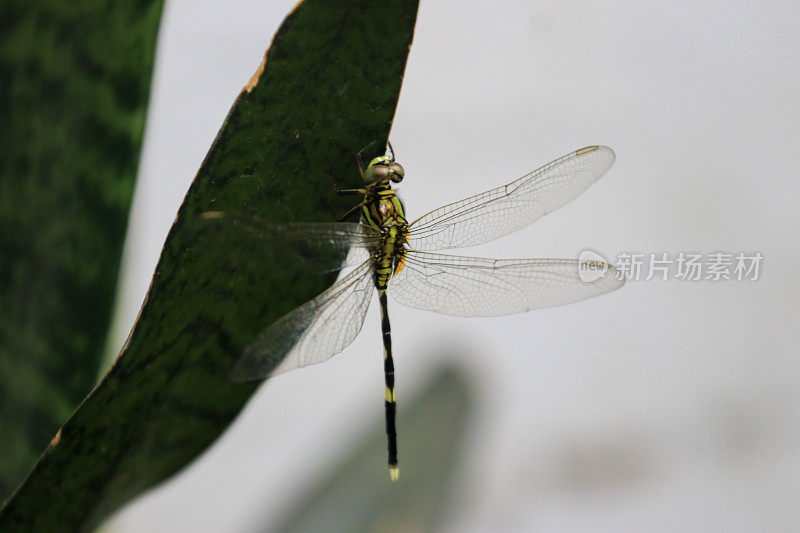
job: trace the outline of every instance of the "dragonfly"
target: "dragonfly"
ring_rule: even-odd
[[[339,222],[272,224],[255,219],[235,218],[248,231],[306,245],[324,244],[336,268],[356,267],[324,292],[280,318],[262,332],[243,350],[230,375],[236,381],[262,380],[290,370],[324,362],[350,345],[360,332],[375,291],[380,305],[385,387],[385,415],[390,479],[399,479],[396,424],[395,373],[387,295],[408,307],[461,317],[498,316],[572,303],[619,288],[625,282],[614,267],[603,262],[566,259],[493,259],[440,254],[436,251],[478,245],[517,231],[576,197],[604,174],[615,161],[614,151],[605,146],[590,146],[572,152],[508,184],[441,207],[408,223],[404,206],[391,186],[402,181],[406,170],[396,161],[390,143],[384,155],[373,158],[364,169],[361,155],[367,147],[356,155],[363,183],[359,188],[336,191],[363,197]],[[231,218],[227,213],[207,212],[202,215],[210,219]],[[591,269],[595,274],[587,282],[580,269]],[[342,221],[359,212],[359,222]]]

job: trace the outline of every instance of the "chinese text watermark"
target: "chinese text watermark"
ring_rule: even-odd
[[[666,252],[648,253],[620,252],[612,263],[615,269],[614,275],[618,279],[628,281],[640,281],[677,279],[683,281],[755,281],[759,279],[763,256],[760,252],[680,252],[671,254]],[[586,250],[579,255],[579,274],[582,281],[591,282],[604,276],[609,267],[606,260],[594,251]]]

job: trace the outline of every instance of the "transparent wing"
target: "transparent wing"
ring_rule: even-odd
[[[372,272],[372,261],[368,260],[352,272],[315,298],[285,315],[261,333],[244,351],[231,372],[231,380],[242,381],[264,379],[289,370],[326,361],[352,343],[361,330],[374,288]]]
[[[490,241],[520,229],[575,198],[608,170],[615,160],[615,154],[610,148],[602,146],[592,146],[573,152],[509,184],[442,207],[425,215],[411,224],[408,239],[409,248],[417,250],[435,250],[471,246]]]
[[[248,248],[251,252],[264,256],[271,255],[295,266],[299,265],[317,272],[328,271],[359,265],[370,257],[369,249],[380,245],[380,232],[371,227],[356,223],[278,223],[268,222],[256,217],[239,213],[215,211],[203,212],[193,223],[194,231],[211,231],[218,242],[249,242]]]
[[[456,316],[498,316],[575,302],[611,291],[622,286],[624,281],[614,267],[601,262],[558,259],[521,259],[499,260],[408,251],[403,262],[404,267],[391,279],[388,292],[397,301],[410,307]],[[583,278],[595,280],[590,282],[583,282],[580,275],[581,268],[586,273]]]

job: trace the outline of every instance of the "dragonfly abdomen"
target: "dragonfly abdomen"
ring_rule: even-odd
[[[386,294],[383,290],[378,293],[381,309],[382,334],[384,349],[385,397],[385,408],[386,430],[388,442],[388,466],[391,479],[395,482],[399,476],[397,450],[396,413],[396,404],[394,386],[394,366],[392,352],[390,326]]]
[[[396,406],[394,386],[394,366],[392,352],[390,327],[386,294],[389,280],[395,272],[395,266],[403,257],[408,225],[402,204],[387,184],[383,186],[369,187],[362,210],[362,223],[380,231],[381,235],[380,244],[372,250],[373,254],[374,283],[378,291],[381,310],[382,337],[384,348],[384,367],[386,392],[385,401],[386,430],[388,443],[388,464],[391,480],[398,480],[397,440],[395,420],[396,416]]]
[[[395,269],[396,258],[402,255],[403,247],[398,241],[398,228],[392,227],[385,232],[381,247],[375,262],[375,280],[376,288],[380,291],[386,291],[389,280],[393,274]]]

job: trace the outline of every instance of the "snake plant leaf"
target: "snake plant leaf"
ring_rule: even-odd
[[[61,424],[95,385],[103,357],[143,133],[157,33],[164,0],[71,0],[2,0],[0,10],[0,500],[5,500],[24,478]]]
[[[260,67],[237,98],[189,190],[165,244],[145,302],[130,337],[114,366],[62,427],[25,482],[0,511],[0,529],[83,530],[91,528],[126,501],[178,471],[211,444],[231,422],[257,386],[231,382],[227,376],[240,351],[273,321],[323,290],[333,281],[333,274],[308,276],[301,264],[295,267],[285,261],[253,261],[248,237],[230,229],[198,234],[193,223],[207,211],[234,212],[276,222],[333,221],[352,206],[353,198],[333,195],[331,172],[344,184],[358,179],[354,154],[373,140],[386,141],[394,114],[417,13],[417,0],[307,0],[297,5],[276,33]]]

